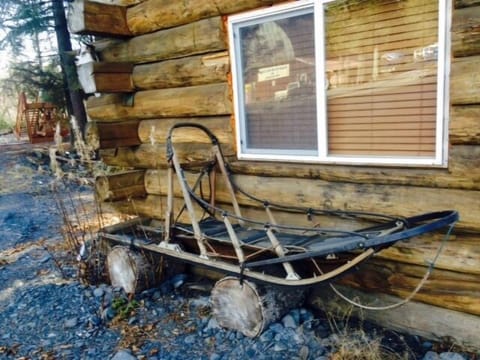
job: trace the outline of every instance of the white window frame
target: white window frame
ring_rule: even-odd
[[[450,27],[452,10],[450,1],[444,0],[439,0],[438,45],[437,82],[435,157],[357,156],[336,156],[328,154],[328,136],[326,106],[327,97],[325,83],[324,21],[323,8],[324,4],[337,0],[301,0],[229,16],[228,23],[232,77],[234,114],[235,112],[237,155],[239,159],[250,160],[281,161],[317,163],[363,165],[393,165],[446,167],[448,158],[449,89],[450,57]],[[246,127],[244,106],[245,102],[244,96],[238,38],[238,31],[239,27],[258,23],[262,19],[271,20],[289,13],[313,8],[314,19],[315,41],[317,112],[317,135],[318,149],[314,153],[307,151],[303,154],[297,150],[295,155],[288,150],[247,149],[242,139],[246,139]]]

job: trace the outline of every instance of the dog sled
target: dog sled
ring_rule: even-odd
[[[106,229],[99,235],[113,243],[137,247],[187,263],[205,267],[219,272],[255,282],[286,287],[305,287],[328,281],[356,268],[377,252],[400,241],[404,241],[452,226],[458,221],[458,213],[453,210],[438,211],[407,217],[399,217],[376,213],[341,210],[307,208],[285,205],[271,199],[262,199],[243,190],[235,181],[235,176],[222,152],[219,141],[209,129],[196,123],[179,123],[170,129],[167,140],[168,178],[167,210],[164,225],[148,219],[138,219],[131,221],[119,233],[117,227]],[[186,128],[193,128],[202,132],[208,137],[211,148],[208,158],[202,161],[185,161],[179,157],[174,140],[174,133]],[[281,222],[276,215],[279,211],[303,216],[309,220],[318,217],[333,217],[344,223],[344,227],[330,227],[292,225]],[[258,203],[258,207],[263,208],[264,218],[256,216],[245,216],[237,196],[248,199],[249,204]],[[230,197],[230,204],[220,203],[215,198],[216,185],[220,180]],[[182,200],[178,213],[174,213],[175,205],[174,183],[181,188]],[[187,216],[188,221],[179,222],[180,212]],[[357,228],[352,228],[352,224],[363,224]]]

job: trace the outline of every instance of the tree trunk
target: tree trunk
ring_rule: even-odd
[[[300,290],[283,289],[264,285],[260,286],[248,281],[244,281],[241,285],[238,278],[232,277],[226,277],[217,282],[214,287],[211,294],[211,300],[213,313],[217,320],[220,326],[239,331],[249,337],[254,337],[260,335],[264,329],[287,313],[291,309],[301,304],[305,298],[305,292]]]
[[[72,47],[69,33],[67,27],[66,18],[62,0],[54,0],[52,3],[53,9],[58,50],[60,57],[65,86],[68,113],[74,116],[76,120],[82,137],[84,133],[86,122],[86,113],[83,101],[83,93],[77,83],[78,83],[74,61],[73,57],[69,56],[68,53],[72,51]]]
[[[123,246],[115,246],[110,252],[107,257],[107,264],[111,283],[113,287],[122,287],[127,294],[132,294],[140,292],[152,286],[153,282],[154,272],[151,265],[141,253],[131,250],[127,247]]]

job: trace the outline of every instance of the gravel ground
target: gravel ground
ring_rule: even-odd
[[[42,152],[29,145],[15,145],[11,135],[2,135],[0,139],[0,170],[2,174],[0,188],[0,359],[113,359],[118,360],[141,359],[318,359],[400,359],[451,360],[474,359],[473,355],[442,351],[439,345],[411,336],[390,332],[368,324],[340,321],[333,323],[323,314],[318,314],[307,308],[293,309],[276,323],[272,324],[258,338],[252,339],[234,331],[220,328],[211,313],[208,295],[211,283],[180,274],[175,275],[156,287],[128,299],[122,291],[106,284],[88,285],[79,281],[76,254],[67,247],[62,236],[62,218],[55,201],[57,193],[93,200],[92,192],[89,187],[63,183],[61,190],[53,191],[48,165],[42,162]],[[362,350],[379,356],[362,357]]]

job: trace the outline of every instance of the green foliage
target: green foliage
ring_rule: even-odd
[[[120,319],[126,319],[130,317],[134,312],[137,307],[138,309],[139,303],[135,300],[128,301],[128,300],[122,297],[119,298],[117,298],[113,299],[112,303],[112,307],[115,311],[117,315]]]
[[[4,83],[5,87],[0,85],[0,91],[10,91],[16,100],[20,92],[25,92],[30,102],[36,101],[37,97],[41,97],[40,101],[51,102],[75,117],[83,131],[86,121],[85,112],[83,106],[83,93],[78,84],[73,56],[69,55],[72,50],[71,38],[67,28],[64,8],[66,1],[56,0],[0,0],[0,50],[6,50],[15,57],[11,60],[16,64],[10,67],[11,74],[8,81]]]
[[[62,109],[66,109],[65,90],[65,82],[60,64],[61,60],[55,45],[55,22],[53,10],[53,1],[37,0],[2,0],[0,18],[0,49],[6,49],[13,55],[9,73],[9,78],[0,85],[3,92],[8,91],[16,99],[20,92],[26,92],[29,102],[40,101],[53,103]]]
[[[6,119],[2,117],[0,117],[0,133],[4,132],[6,130],[10,130],[12,128],[12,124]]]

